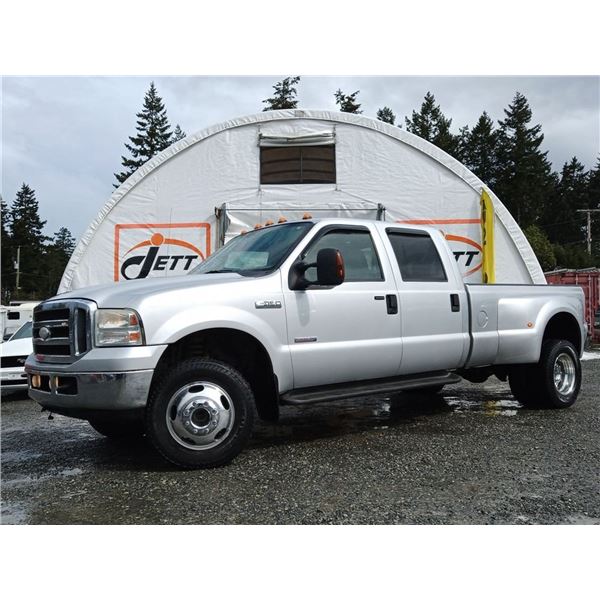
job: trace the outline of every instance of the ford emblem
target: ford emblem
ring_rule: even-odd
[[[49,329],[46,327],[41,327],[38,334],[40,338],[41,339],[45,341],[51,337],[51,333]]]

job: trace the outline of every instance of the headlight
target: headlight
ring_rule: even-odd
[[[120,346],[143,345],[143,333],[141,321],[136,311],[129,309],[98,309],[95,315],[95,342],[96,346]]]

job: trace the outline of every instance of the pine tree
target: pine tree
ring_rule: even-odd
[[[181,128],[179,124],[176,124],[176,126],[172,134],[171,143],[174,143],[186,137],[187,134]]]
[[[452,119],[449,119],[444,116],[439,105],[436,105],[434,95],[427,91],[419,112],[412,110],[412,118],[405,117],[405,122],[407,130],[432,143],[453,156],[457,156],[458,152],[458,137],[452,134],[450,130]]]
[[[23,183],[11,208],[10,230],[14,252],[20,247],[20,289],[26,294],[31,294],[38,290],[40,278],[43,277],[43,265],[44,243],[48,238],[43,235],[43,228],[46,222],[40,219],[38,202],[35,196],[35,191],[25,183]]]
[[[588,181],[588,198],[587,203],[589,208],[596,209],[600,209],[600,156],[595,167],[589,172]],[[592,213],[592,245],[593,255],[598,258],[597,265],[600,265],[600,213]]]
[[[390,107],[385,106],[377,111],[377,119],[383,122],[394,125],[395,123],[396,116]]]
[[[494,129],[494,125],[492,120],[484,110],[471,132],[468,127],[462,128],[459,135],[458,152],[461,161],[476,175],[491,188],[495,187],[498,170],[497,159],[498,132]]]
[[[582,244],[585,240],[585,233],[584,229],[585,221],[584,215],[575,211],[588,207],[589,197],[588,175],[585,171],[583,166],[574,156],[570,162],[564,164],[560,177],[556,182],[553,191],[548,197],[541,216],[540,222],[546,230],[551,241],[560,244]]]
[[[11,236],[9,231],[10,223],[10,212],[8,206],[0,195],[0,224],[1,230],[0,234],[1,256],[1,277],[2,292],[0,295],[0,301],[7,304],[9,298],[7,293],[14,285],[14,276],[13,249]]]
[[[60,227],[58,232],[55,232],[53,241],[53,245],[57,250],[63,254],[64,258],[68,261],[75,248],[75,240],[72,235],[68,228],[64,227]]]
[[[296,99],[297,91],[296,85],[300,82],[300,76],[296,76],[294,77],[288,77],[277,83],[273,87],[275,92],[273,97],[261,101],[268,106],[263,108],[263,112],[272,110],[293,109],[297,108],[298,100]]]
[[[172,134],[165,107],[162,99],[158,94],[153,81],[145,96],[142,111],[137,114],[137,122],[136,127],[137,135],[129,137],[131,144],[125,144],[126,149],[130,152],[131,157],[122,156],[122,166],[126,169],[115,175],[119,183],[123,183],[129,176],[150,159],[168,147],[171,143]]]
[[[336,104],[340,107],[340,111],[349,113],[360,114],[363,112],[360,109],[361,104],[356,102],[358,94],[360,93],[358,90],[351,94],[345,95],[339,88],[335,93]]]
[[[61,227],[58,232],[55,233],[51,243],[45,246],[43,255],[44,277],[40,279],[41,293],[43,297],[54,295],[58,288],[63,273],[71,255],[75,247],[75,241],[69,230],[65,227]]]
[[[499,124],[497,152],[498,175],[495,191],[520,225],[525,227],[536,222],[551,192],[553,179],[550,164],[547,158],[547,153],[540,150],[544,137],[541,131],[541,125],[528,126],[533,116],[526,97],[517,92],[512,102],[505,111],[505,117]]]

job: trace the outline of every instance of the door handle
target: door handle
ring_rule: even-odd
[[[452,294],[450,295],[451,307],[451,311],[454,312],[460,312],[460,299],[458,294]]]
[[[387,314],[398,314],[398,300],[396,294],[387,294],[386,297]]]

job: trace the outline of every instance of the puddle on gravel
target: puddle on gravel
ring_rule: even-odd
[[[17,525],[26,523],[28,519],[28,513],[23,506],[15,503],[7,504],[3,502],[2,508],[0,514],[0,525]]]
[[[454,414],[476,413],[489,417],[514,417],[523,406],[510,396],[502,394],[490,394],[478,399],[469,391],[460,390],[460,395],[451,395],[401,394],[386,398],[368,398],[336,401],[298,407],[283,407],[279,424],[270,425],[259,423],[253,438],[259,443],[272,442],[278,439],[287,441],[291,438],[305,441],[348,433],[379,429],[386,429],[403,424],[424,420],[431,415],[446,414],[450,417]]]
[[[492,400],[488,399],[481,401],[467,399],[459,396],[446,396],[444,399],[451,409],[456,413],[475,412],[483,413],[487,416],[515,416],[517,412],[522,406],[519,402],[513,399],[504,399]]]

